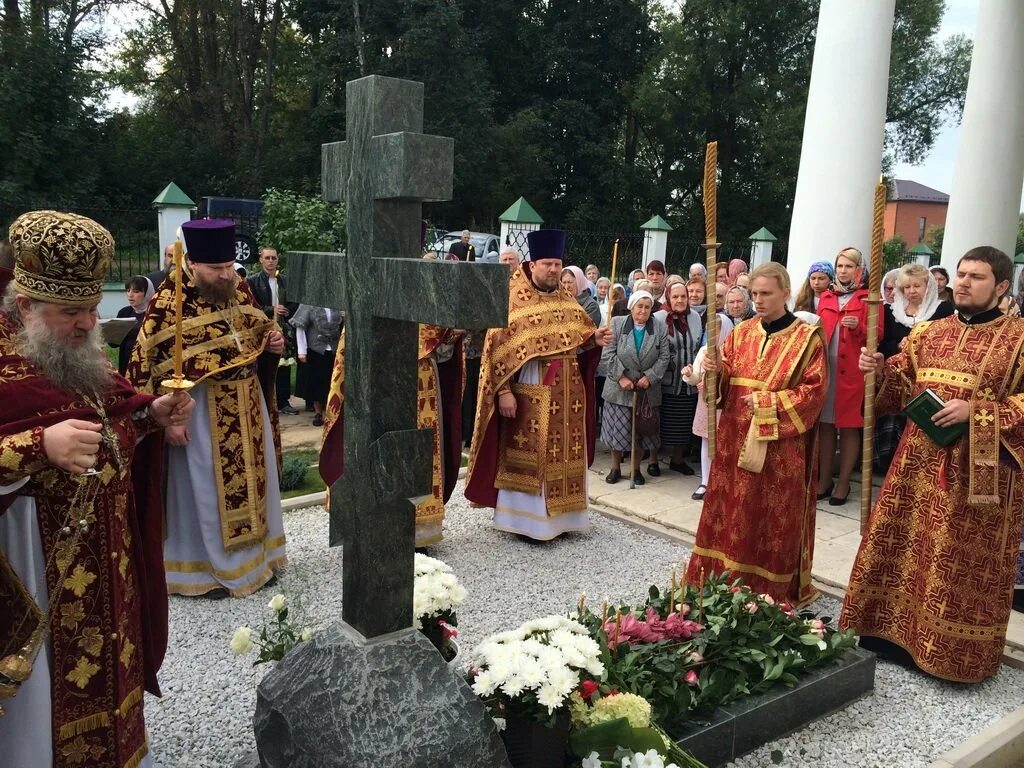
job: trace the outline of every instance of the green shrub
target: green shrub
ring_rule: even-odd
[[[282,470],[280,480],[280,487],[282,491],[291,491],[301,486],[304,481],[306,473],[309,467],[308,461],[303,456],[286,455],[283,460]]]

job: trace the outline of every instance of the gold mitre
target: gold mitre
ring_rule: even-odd
[[[70,306],[93,306],[101,300],[103,282],[113,260],[114,240],[107,230],[89,218],[74,214],[45,210],[26,213],[16,219],[10,228],[9,237],[15,256],[14,283],[17,292],[40,301]]]

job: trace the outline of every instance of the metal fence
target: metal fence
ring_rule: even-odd
[[[29,205],[0,201],[0,237],[5,237],[10,224],[20,215],[30,210],[46,209],[77,213],[89,217],[109,230],[115,241],[115,257],[108,278],[110,282],[122,283],[136,275],[147,273],[162,267],[161,249],[156,228],[156,213],[153,209],[95,208],[57,203]]]

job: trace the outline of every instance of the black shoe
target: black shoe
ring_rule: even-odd
[[[849,499],[850,490],[848,489],[847,493],[844,497],[840,497],[833,495],[830,496],[829,501],[829,506],[841,506],[846,504],[848,497]]]
[[[702,501],[704,498],[707,490],[705,485],[700,485],[691,495],[692,500],[698,500]]]
[[[661,474],[661,470],[659,464],[656,463],[648,465],[648,474],[652,477],[659,477]]]
[[[634,485],[645,485],[645,479],[641,471],[637,470],[633,476],[633,481]]]
[[[817,494],[817,500],[823,500],[831,497],[832,492],[834,488],[834,484],[830,484],[830,485],[826,491]]]
[[[684,461],[679,463],[673,462],[669,462],[669,469],[680,473],[687,476],[692,476],[695,474],[695,470],[687,463]]]
[[[286,405],[279,408],[279,412],[283,414],[290,415],[298,415],[299,411],[290,405]]]
[[[314,416],[312,422],[313,426],[324,426],[324,418],[323,414],[319,413]]]
[[[607,483],[612,484],[617,483],[622,477],[620,469],[613,468],[609,472],[605,479]]]

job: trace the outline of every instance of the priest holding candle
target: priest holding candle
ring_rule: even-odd
[[[173,594],[246,596],[264,586],[285,561],[285,544],[279,488],[279,438],[273,412],[267,407],[256,374],[257,357],[266,350],[280,355],[285,339],[271,318],[267,318],[244,281],[239,280],[234,270],[234,222],[212,219],[187,222],[182,227],[187,254],[183,264],[178,255],[170,278],[153,299],[129,365],[128,377],[141,392],[158,392],[163,388],[188,390],[197,403],[188,424],[167,430],[168,458],[166,498],[167,521],[164,554],[168,591]]]

